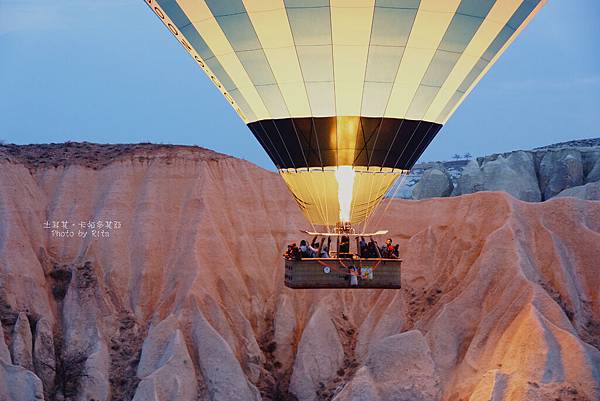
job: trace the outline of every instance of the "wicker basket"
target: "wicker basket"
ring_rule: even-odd
[[[285,286],[296,289],[305,288],[391,288],[396,289],[401,288],[401,259],[362,259],[358,260],[348,259],[316,259],[285,260]],[[350,269],[353,265],[363,274],[359,276],[357,286],[350,286]]]

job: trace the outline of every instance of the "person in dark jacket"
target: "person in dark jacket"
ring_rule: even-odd
[[[350,244],[349,237],[347,236],[343,236],[340,238],[339,249],[339,253],[338,257],[344,258],[351,257],[350,252]]]
[[[381,250],[381,253],[384,258],[393,258],[394,249],[393,242],[391,238],[388,238],[385,243]]]
[[[359,255],[361,258],[365,258],[368,257],[367,254],[367,249],[368,247],[367,242],[366,242],[364,237],[361,237],[361,238],[358,245],[359,249]]]
[[[377,246],[375,242],[371,239],[368,243],[367,246],[367,250],[366,252],[367,256],[365,257],[370,258],[375,258],[379,257],[378,254],[377,250]]]
[[[309,245],[308,244],[305,240],[301,240],[300,245],[300,253],[301,251],[302,258],[312,258],[316,257],[317,253],[317,249],[316,249]]]

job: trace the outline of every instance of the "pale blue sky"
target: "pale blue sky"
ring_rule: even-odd
[[[145,141],[184,144],[195,144],[247,159],[264,167],[274,167],[248,130],[207,78],[142,0],[0,0],[0,139],[15,143],[61,142],[65,140],[121,143]],[[455,152],[481,155],[520,148],[524,149],[572,139],[600,136],[600,0],[551,0],[474,90],[435,139],[421,159],[425,161],[449,159]]]

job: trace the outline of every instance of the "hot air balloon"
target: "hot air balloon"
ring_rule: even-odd
[[[323,226],[327,232],[352,232],[352,226],[365,221],[384,197],[398,177],[408,172],[461,102],[543,5],[546,0],[144,0],[152,9],[210,78],[249,128],[275,165],[307,219],[314,226]]]

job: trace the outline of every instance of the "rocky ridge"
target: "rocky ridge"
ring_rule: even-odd
[[[35,166],[9,156],[0,162],[0,319],[4,336],[0,336],[0,400],[139,400],[299,400],[374,401],[401,400],[594,401],[600,399],[600,274],[600,204],[572,198],[558,198],[542,203],[525,203],[498,191],[414,202],[394,199],[386,211],[386,227],[400,244],[403,260],[403,290],[291,290],[284,287],[280,252],[289,241],[297,241],[305,222],[279,177],[247,162],[197,149],[181,149],[174,155],[159,147],[142,150],[100,165],[63,162]],[[107,231],[109,236],[94,236],[92,231]],[[82,222],[88,235],[78,236]]]
[[[600,181],[600,139],[588,139],[555,144],[527,151],[522,150],[487,156],[464,162],[456,169],[456,162],[427,164],[424,168],[418,167],[419,174],[407,181],[407,186],[412,190],[404,190],[405,196],[420,199],[435,197],[455,196],[482,191],[504,191],[521,200],[535,202],[547,200],[574,187],[573,191],[566,192],[561,196],[581,196],[591,200],[600,200],[598,197],[593,197],[596,192],[580,188],[588,184]],[[426,179],[434,172],[439,176],[446,175],[449,179],[430,182]]]
[[[218,160],[231,157],[214,151],[197,146],[146,143],[126,144],[102,144],[86,142],[66,142],[64,143],[36,144],[22,145],[0,143],[0,160],[21,164],[33,170],[53,167],[57,168],[77,165],[94,169],[102,168],[116,161],[130,159],[134,157],[143,162],[146,158],[154,160],[160,158],[168,161],[178,157],[184,157],[196,160]]]

